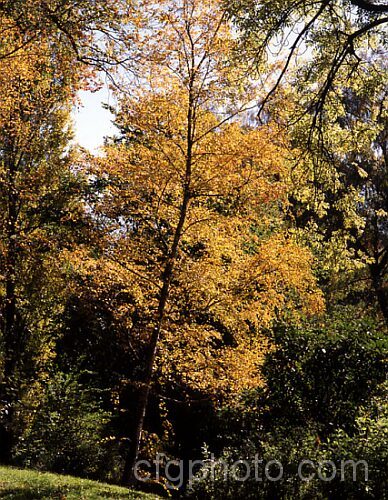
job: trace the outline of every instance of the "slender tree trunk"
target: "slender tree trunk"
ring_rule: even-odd
[[[4,412],[0,428],[0,459],[6,463],[10,462],[13,443],[13,433],[11,429],[11,425],[13,416],[14,386],[15,377],[14,377],[17,358],[17,341],[16,336],[17,332],[16,323],[16,308],[15,281],[11,278],[7,278],[6,285],[6,291],[4,311],[4,327],[3,334],[4,356],[4,363],[0,389],[0,406],[7,410]]]
[[[4,310],[4,326],[3,333],[4,361],[3,370],[0,387],[0,406],[5,409],[0,427],[0,460],[6,463],[10,462],[13,443],[13,433],[11,429],[11,424],[13,416],[13,409],[14,393],[12,390],[14,386],[14,376],[16,361],[17,344],[16,335],[16,308],[15,281],[11,278],[7,278],[5,287],[6,291]]]
[[[387,324],[388,324],[388,289],[384,288],[383,281],[383,277],[379,271],[376,267],[370,266],[372,278],[373,286],[380,309]]]
[[[5,351],[4,374],[5,382],[9,381],[13,374],[18,354],[18,335],[16,321],[17,321],[16,290],[16,277],[17,225],[18,212],[17,201],[17,195],[15,183],[16,177],[16,168],[14,159],[11,156],[6,163],[8,170],[8,191],[7,200],[8,204],[7,223],[7,248],[5,272],[6,277],[5,290],[4,321],[4,341]]]
[[[6,291],[4,311],[4,345],[5,349],[4,372],[4,379],[5,383],[10,382],[13,375],[17,359],[18,344],[16,322],[16,287],[14,278],[12,275],[6,279]],[[13,261],[8,267],[12,273],[14,270]]]
[[[12,405],[13,399],[12,394],[14,394],[13,388],[15,371],[20,353],[19,336],[17,321],[16,276],[17,231],[18,203],[15,183],[16,177],[16,166],[12,155],[10,153],[5,162],[8,172],[8,186],[7,201],[6,226],[7,248],[5,262],[5,293],[3,315],[4,320],[3,325],[3,332],[4,360],[3,371],[1,379],[1,404],[7,406],[6,418],[0,431],[1,437],[1,455],[4,460],[8,460],[12,444],[12,436],[9,429],[9,425],[12,419]]]
[[[149,398],[159,341],[165,317],[167,303],[169,298],[170,286],[173,275],[176,260],[191,197],[191,180],[194,121],[194,110],[192,93],[190,91],[187,121],[187,143],[185,173],[185,177],[183,189],[183,196],[178,223],[175,231],[172,245],[167,258],[162,279],[163,283],[159,299],[156,325],[152,332],[146,366],[146,373],[140,391],[137,410],[136,421],[133,437],[131,441],[130,448],[126,461],[122,478],[123,485],[133,485],[137,483],[136,470],[136,464],[140,449],[145,417]]]

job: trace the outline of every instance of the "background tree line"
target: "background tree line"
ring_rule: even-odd
[[[195,498],[296,498],[385,498],[387,419],[386,390],[388,225],[386,68],[382,59],[385,5],[366,2],[233,2],[226,6],[217,0],[184,0],[100,2],[57,0],[42,2],[0,2],[2,38],[0,44],[0,192],[1,458],[4,462],[134,484],[134,461],[163,452],[174,458],[200,459],[204,443],[222,459],[258,453],[286,464],[286,476],[281,482],[212,483],[199,479],[184,493]],[[98,86],[99,71],[107,73],[115,94],[116,137],[107,138],[101,155],[95,157],[73,145],[70,114],[79,90]],[[370,481],[297,482],[294,472],[300,458],[339,460],[352,457],[370,461]],[[287,38],[293,40],[287,56],[283,51]],[[279,62],[267,56],[277,46]],[[293,34],[288,20],[297,19]]]

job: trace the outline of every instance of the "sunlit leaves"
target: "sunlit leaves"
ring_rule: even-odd
[[[103,156],[92,163],[91,174],[102,180],[106,187],[95,207],[96,216],[106,232],[104,255],[121,268],[129,289],[138,290],[131,294],[131,308],[139,323],[131,325],[131,339],[141,347],[149,338],[157,322],[161,291],[166,279],[166,268],[174,245],[178,242],[159,346],[156,370],[163,384],[176,384],[184,391],[204,391],[214,395],[236,390],[260,383],[260,364],[268,343],[260,336],[260,330],[284,314],[317,314],[324,305],[311,271],[311,256],[287,235],[285,220],[290,174],[285,157],[286,140],[274,125],[258,128],[256,123],[250,123],[244,110],[251,104],[251,89],[244,95],[232,84],[241,81],[242,73],[227,62],[233,58],[234,40],[225,16],[218,2],[197,1],[156,3],[148,2],[150,16],[146,31],[142,32],[144,48],[140,57],[143,63],[142,86],[120,95],[116,121],[122,133],[115,144],[107,145]],[[244,378],[240,367],[249,365]],[[182,232],[176,232],[183,219]],[[188,203],[182,218],[185,198]]]

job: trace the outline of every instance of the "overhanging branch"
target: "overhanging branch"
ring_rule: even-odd
[[[383,13],[388,12],[388,5],[384,4],[376,4],[372,3],[367,0],[350,0],[350,3],[355,6],[359,7],[359,8],[368,12],[377,13]]]

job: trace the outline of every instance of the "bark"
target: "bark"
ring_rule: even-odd
[[[11,156],[6,163],[8,168],[9,175],[8,180],[8,191],[7,200],[8,204],[7,235],[6,273],[4,316],[4,341],[5,351],[4,374],[5,383],[9,382],[13,375],[18,356],[18,339],[17,324],[16,283],[16,264],[17,242],[17,231],[18,203],[15,183],[16,173],[16,167],[14,159]]]
[[[3,315],[3,331],[4,363],[0,391],[1,405],[6,407],[5,418],[0,430],[1,444],[1,456],[4,461],[9,461],[13,438],[9,426],[12,419],[12,405],[14,398],[14,391],[9,389],[14,389],[14,380],[15,372],[20,354],[20,334],[17,322],[17,300],[16,295],[17,235],[18,201],[15,183],[17,167],[11,153],[6,159],[5,164],[8,170],[7,215],[7,226],[6,230],[7,242],[7,248],[5,260],[5,293]]]
[[[145,417],[151,388],[152,380],[160,337],[166,313],[166,307],[168,303],[170,288],[179,247],[186,219],[191,197],[191,179],[194,124],[194,108],[192,92],[190,91],[187,120],[187,143],[185,173],[185,177],[183,189],[183,196],[178,223],[176,227],[172,244],[166,262],[162,279],[163,283],[159,299],[156,324],[152,332],[149,349],[144,380],[141,386],[139,398],[134,432],[125,464],[122,479],[123,485],[133,485],[137,483],[136,472],[136,464],[140,449]],[[193,85],[193,78],[191,82]]]
[[[388,324],[388,291],[387,287],[384,287],[384,277],[379,270],[380,269],[376,266],[371,265],[370,268],[373,286],[376,296],[377,301],[382,314],[387,324]]]
[[[388,12],[388,6],[380,3],[373,3],[367,0],[350,0],[351,4],[355,5],[356,6],[365,11],[375,13],[383,13]]]

